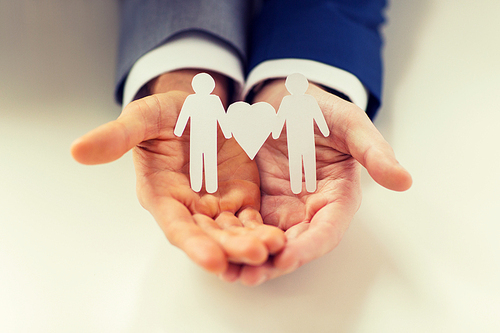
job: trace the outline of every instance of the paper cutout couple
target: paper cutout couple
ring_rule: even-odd
[[[192,86],[195,93],[187,97],[182,107],[173,133],[180,138],[190,118],[190,164],[189,168],[191,188],[198,193],[202,189],[203,169],[205,173],[205,190],[209,193],[215,193],[218,187],[217,164],[217,124],[218,122],[226,139],[233,137],[252,160],[272,132],[273,139],[278,139],[286,123],[290,181],[291,189],[294,194],[299,194],[302,190],[302,163],[303,165],[306,190],[313,193],[316,189],[316,160],[314,130],[314,120],[324,137],[329,136],[329,129],[319,106],[314,97],[305,94],[309,84],[305,76],[298,73],[289,75],[286,80],[285,85],[291,95],[284,97],[277,113],[273,106],[265,102],[259,102],[251,105],[244,102],[236,102],[230,105],[226,114],[219,96],[211,94],[215,87],[215,80],[208,73],[199,73],[192,79]]]

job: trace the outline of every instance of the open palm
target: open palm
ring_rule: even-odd
[[[86,164],[105,163],[116,159],[132,148],[137,178],[137,192],[140,202],[154,217],[171,243],[180,248],[194,261],[209,271],[224,275],[225,279],[229,280],[238,278],[240,264],[260,265],[267,260],[269,255],[278,252],[284,246],[285,238],[282,231],[275,227],[263,225],[259,212],[260,201],[259,176],[255,162],[251,161],[233,139],[225,140],[219,128],[218,149],[218,170],[219,188],[217,192],[212,194],[207,193],[204,188],[199,192],[195,192],[191,189],[189,179],[189,129],[185,131],[182,137],[176,137],[173,132],[179,112],[188,92],[172,91],[166,93],[153,95],[131,103],[124,110],[119,118],[92,131],[75,142],[72,149],[73,156],[79,161]]]
[[[285,131],[278,140],[268,139],[256,158],[261,180],[261,192],[262,196],[261,213],[265,223],[276,226],[286,232],[287,243],[284,249],[272,260],[258,267],[247,266],[242,270],[241,279],[249,284],[260,282],[293,271],[298,267],[332,250],[340,241],[361,202],[360,175],[361,165],[365,166],[375,180],[385,187],[395,190],[406,190],[411,184],[411,177],[397,162],[390,147],[363,112],[352,104],[326,92],[317,86],[310,85],[307,94],[313,95],[320,105],[331,133],[326,139],[316,130],[317,190],[313,193],[306,192],[304,184],[302,193],[296,195],[292,193],[289,178],[287,140]],[[267,101],[277,109],[283,97],[288,94],[283,81],[278,80],[268,84],[256,97],[255,102]]]

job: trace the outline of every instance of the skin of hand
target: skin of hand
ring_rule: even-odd
[[[208,271],[216,274],[226,281],[235,281],[246,264],[258,266],[266,262],[270,256],[283,249],[286,239],[283,231],[277,227],[264,225],[260,213],[260,181],[256,163],[250,160],[234,139],[225,140],[218,128],[218,172],[219,188],[216,193],[209,194],[203,189],[198,193],[191,189],[189,179],[189,127],[179,139],[173,132],[179,112],[186,97],[193,92],[191,85],[192,77],[201,71],[188,69],[163,74],[150,82],[142,93],[148,96],[135,101],[126,106],[118,119],[98,127],[75,141],[71,149],[73,157],[79,162],[85,164],[111,163],[132,148],[137,180],[137,194],[141,205],[151,213],[171,243],[181,249],[196,263]],[[226,104],[228,98],[226,93],[229,80],[216,73],[210,73],[217,83],[214,93]]]
[[[315,132],[317,167],[317,190],[313,194],[304,190],[296,196],[291,192],[289,178],[287,150],[286,128],[277,140],[269,138],[256,156],[256,160],[261,178],[261,214],[265,224],[274,225],[285,231],[287,242],[283,250],[260,266],[243,265],[239,279],[246,285],[256,285],[273,278],[294,271],[299,267],[327,253],[336,247],[342,238],[361,202],[360,175],[361,166],[365,167],[373,179],[386,188],[397,191],[407,190],[411,186],[412,180],[410,174],[397,162],[393,150],[363,111],[355,105],[325,91],[311,83],[306,93],[315,97],[323,113],[331,133],[325,139],[316,127]],[[273,80],[266,84],[255,97],[254,102],[267,101],[277,110],[283,97],[289,94],[284,85],[284,80]]]

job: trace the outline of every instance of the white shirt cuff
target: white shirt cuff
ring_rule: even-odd
[[[300,73],[306,76],[309,81],[331,88],[343,93],[350,98],[352,102],[362,109],[366,110],[368,99],[368,91],[356,76],[342,69],[312,60],[300,59],[278,59],[266,61],[258,65],[250,72],[243,90],[243,96],[246,96],[254,86],[268,79],[280,78],[284,78],[293,73]]]
[[[222,74],[232,79],[235,83],[235,92],[237,97],[240,93],[244,84],[244,71],[242,62],[236,51],[222,41],[205,33],[197,32],[186,32],[171,39],[166,43],[154,49],[143,56],[134,64],[125,81],[123,99],[123,108],[132,101],[143,86],[152,79],[163,73],[184,68],[199,68],[214,71]]]

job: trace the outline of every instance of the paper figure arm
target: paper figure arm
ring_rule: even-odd
[[[323,136],[327,137],[330,135],[330,131],[323,114],[322,111],[317,103],[315,98],[311,96],[311,107],[313,111],[313,118],[315,121]]]
[[[279,107],[276,118],[275,123],[273,127],[272,134],[273,139],[278,139],[282,131],[286,118],[285,113],[287,109],[286,100],[287,97],[285,96],[282,101]]]
[[[220,99],[220,98],[217,97],[217,102],[216,106],[218,111],[216,114],[217,114],[217,119],[224,136],[226,139],[230,139],[232,137],[231,126],[231,122],[228,114],[224,111],[224,107]]]
[[[191,108],[190,104],[191,104],[189,100],[191,96],[188,96],[185,100],[182,107],[177,120],[176,125],[174,129],[174,133],[177,137],[181,137],[184,131],[190,116],[191,116],[190,108]]]

